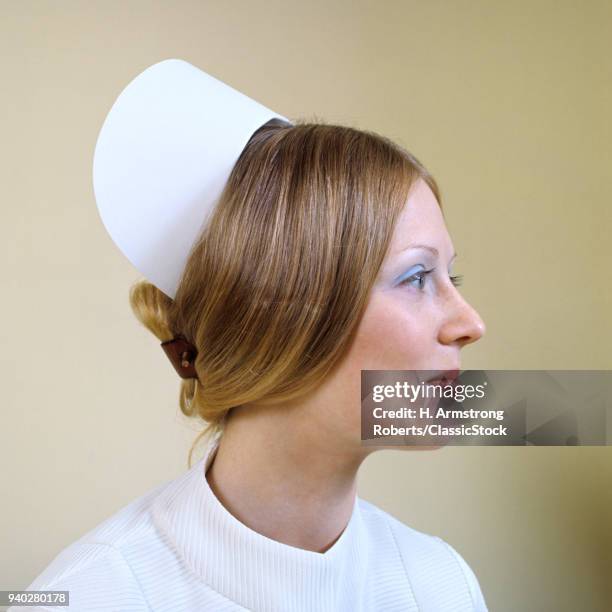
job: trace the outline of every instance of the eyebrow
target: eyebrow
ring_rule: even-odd
[[[422,244],[412,244],[399,251],[398,250],[398,254],[405,251],[413,249],[423,249],[431,252],[434,256],[439,257],[439,251],[434,247],[428,245]],[[458,256],[456,252],[452,255],[451,261]]]

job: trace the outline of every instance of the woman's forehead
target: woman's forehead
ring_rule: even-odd
[[[448,248],[452,250],[452,246],[444,218],[440,207],[432,191],[424,181],[420,181],[414,186],[397,221],[392,238],[390,252],[394,254],[402,251],[414,244],[429,246],[438,250]]]

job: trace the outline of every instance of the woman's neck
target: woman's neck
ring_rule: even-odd
[[[298,415],[299,411],[275,407],[242,407],[233,409],[228,418],[213,461],[206,474],[207,481],[215,495],[226,509],[242,523],[256,532],[287,545],[316,552],[324,552],[334,544],[350,520],[357,490],[357,472],[365,454],[358,449],[350,451],[341,447],[332,437],[332,432],[321,431],[313,421]]]

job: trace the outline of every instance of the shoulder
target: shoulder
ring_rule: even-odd
[[[76,611],[99,612],[114,610],[123,610],[131,612],[148,612],[150,609],[145,600],[139,584],[131,569],[120,550],[109,544],[89,541],[77,541],[64,549],[32,583],[26,590],[40,590],[69,591],[69,608]],[[49,606],[34,609],[47,610],[66,610],[66,608]],[[33,608],[9,607],[9,612],[20,610],[33,610]]]
[[[403,523],[391,514],[360,498],[360,505],[365,522],[373,537],[381,543],[381,535],[385,533],[388,540],[397,550],[417,602],[424,604],[424,609],[455,610],[471,610],[479,612],[487,612],[487,607],[479,583],[473,571],[462,556],[449,544],[440,537],[419,531]]]
[[[140,581],[133,569],[134,559],[138,563],[140,555],[150,553],[164,546],[151,518],[151,505],[169,483],[164,483],[131,502],[59,552],[25,590],[38,590],[69,591],[69,609],[91,612],[96,611],[120,610],[144,612],[150,610],[145,598]],[[9,612],[20,610],[66,610],[61,607],[20,608],[12,607]]]

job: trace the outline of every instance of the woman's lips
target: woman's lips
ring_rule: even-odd
[[[452,385],[454,384],[454,380],[447,379],[443,377],[441,378],[433,379],[429,381],[428,382],[429,385],[437,385],[444,386]]]
[[[443,372],[443,377],[450,381],[453,381],[459,377],[460,370],[458,369],[450,369],[452,370],[447,370]]]
[[[452,369],[448,370],[444,370],[432,377],[426,381],[430,383],[447,384],[453,384],[458,377],[460,370],[458,369]]]

